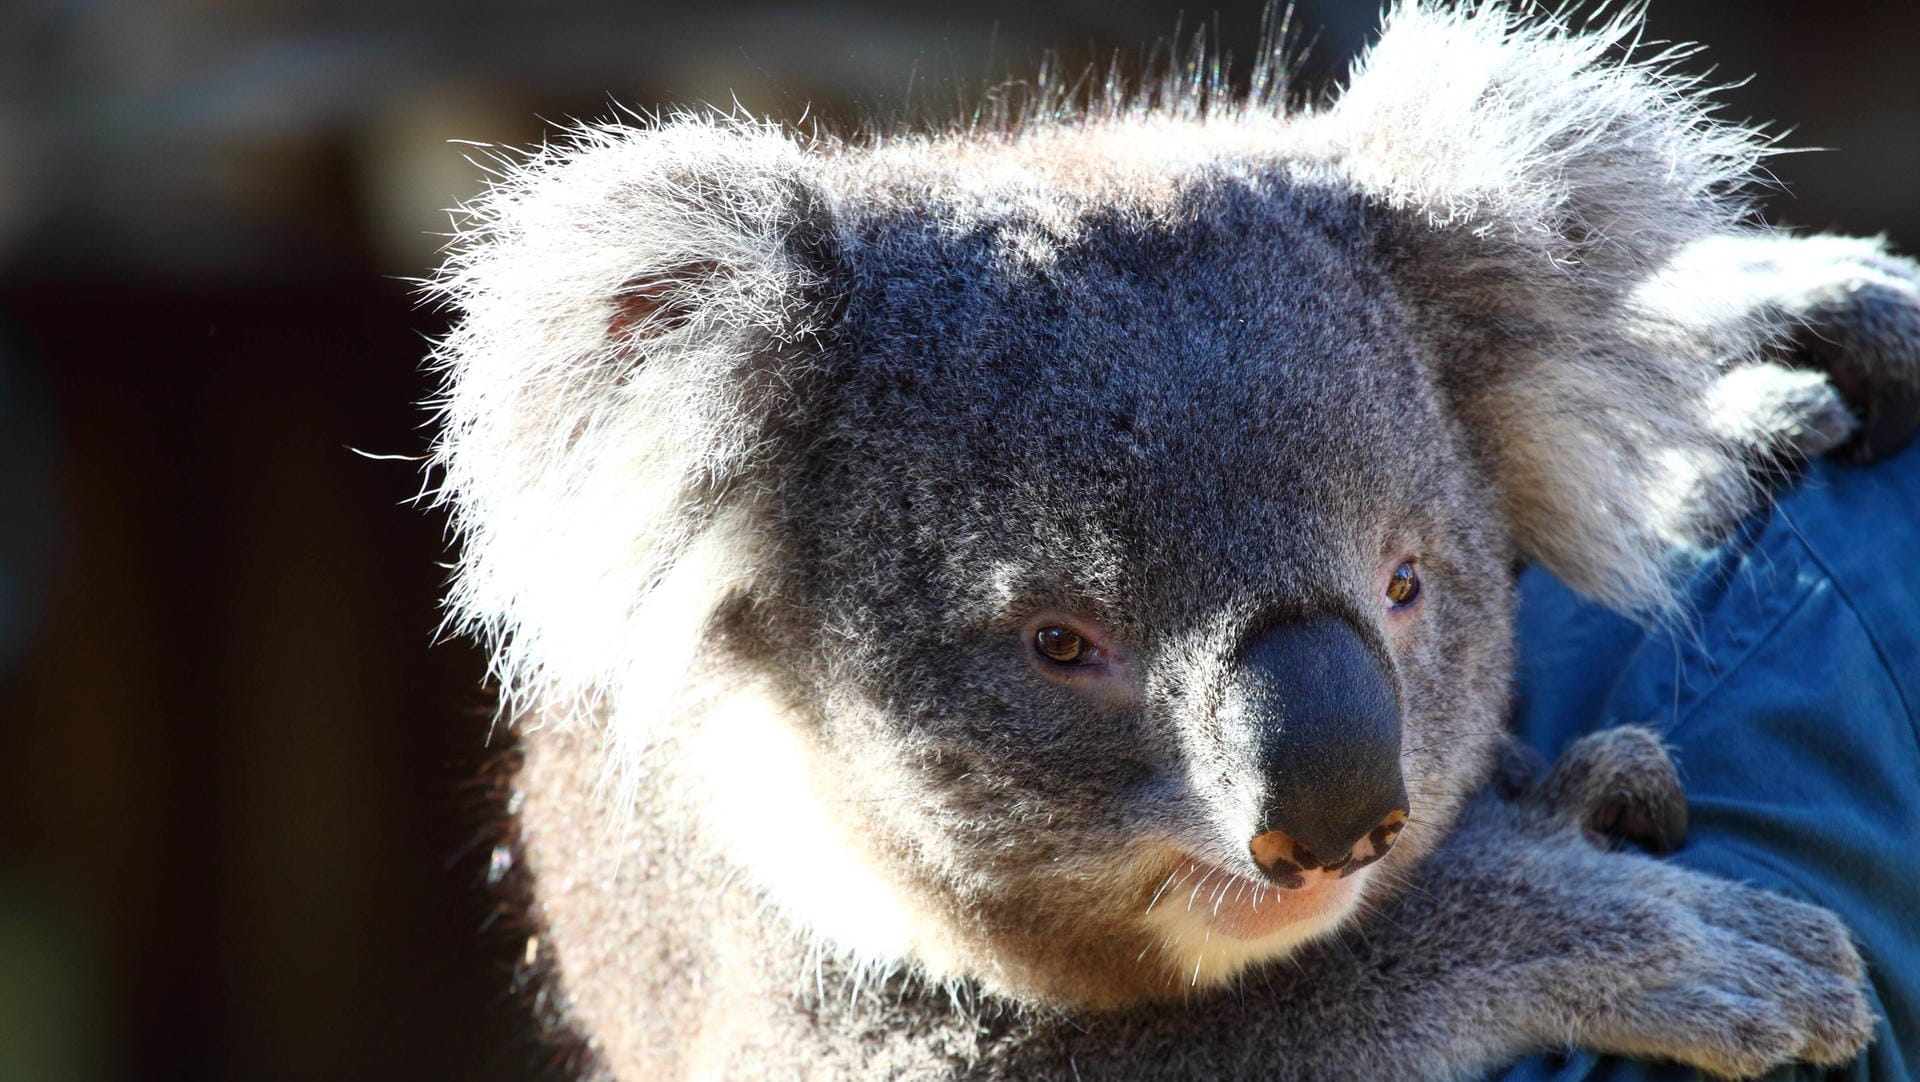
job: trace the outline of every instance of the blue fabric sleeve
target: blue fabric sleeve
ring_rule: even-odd
[[[1920,445],[1870,469],[1851,469],[1820,461],[1768,514],[1749,523],[1721,550],[1705,557],[1688,585],[1689,604],[1669,627],[1649,630],[1588,603],[1537,568],[1521,576],[1516,724],[1524,740],[1551,758],[1587,731],[1629,722],[1650,725],[1675,747],[1693,818],[1688,843],[1672,859],[1691,867],[1765,887],[1833,909],[1849,924],[1869,964],[1874,1006],[1881,1020],[1875,1043],[1858,1062],[1824,1077],[1851,1080],[1920,1078],[1920,665]],[[1691,1071],[1578,1054],[1528,1059],[1498,1076],[1511,1082],[1633,1082],[1701,1077]],[[1802,1067],[1779,1072],[1774,1079],[1815,1079],[1822,1073]]]

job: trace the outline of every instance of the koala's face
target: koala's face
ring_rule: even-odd
[[[1754,147],[1637,67],[1601,63],[1597,39],[1513,33],[1499,4],[1461,15],[1408,4],[1334,104],[1296,116],[1265,99],[1210,113],[1196,101],[1038,120],[1018,131],[806,143],[768,126],[690,116],[645,129],[593,129],[537,155],[477,207],[437,284],[462,316],[438,352],[447,377],[435,458],[463,547],[450,598],[456,621],[489,643],[509,702],[593,730],[608,776],[648,775],[645,791],[607,787],[611,814],[653,815],[693,839],[683,875],[739,871],[798,926],[862,957],[978,979],[989,990],[1057,1002],[1124,1003],[1226,978],[1340,922],[1443,832],[1504,729],[1512,563],[1534,559],[1594,597],[1628,608],[1661,603],[1666,553],[1748,497],[1752,446],[1710,414],[1718,375],[1771,349],[1766,326],[1702,318],[1673,280],[1688,245],[1735,230]],[[581,869],[620,843],[573,839],[551,859],[583,908],[561,950],[640,966],[652,931],[683,935],[699,915],[630,901]],[[613,907],[641,915],[609,946],[595,921]]]
[[[1480,778],[1505,694],[1509,545],[1393,283],[1373,266],[1365,207],[1346,195],[1294,184],[1278,174],[1194,178],[1156,206],[912,207],[859,219],[842,247],[841,328],[825,348],[829,382],[818,431],[780,489],[791,585],[788,671],[807,671],[820,748],[843,764],[855,835],[1001,967],[1008,985],[1074,999],[1119,999],[1220,978],[1340,922],[1396,863],[1424,847]]]

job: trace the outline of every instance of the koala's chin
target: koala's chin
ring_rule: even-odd
[[[1185,977],[1186,987],[1201,988],[1233,978],[1251,966],[1283,956],[1305,942],[1337,929],[1358,911],[1378,869],[1366,868],[1347,876],[1321,871],[1302,887],[1287,889],[1239,875],[1209,863],[1177,855],[1145,913],[1145,922],[1160,941],[1159,961],[1176,967],[1175,978]]]

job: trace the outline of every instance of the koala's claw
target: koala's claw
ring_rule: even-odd
[[[1657,855],[1672,853],[1684,842],[1688,827],[1686,799],[1674,764],[1656,733],[1644,727],[1623,726],[1587,735],[1567,749],[1539,786],[1538,794],[1553,816],[1578,826],[1602,846],[1617,841],[1631,842]]]

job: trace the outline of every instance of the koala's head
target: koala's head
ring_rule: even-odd
[[[1120,108],[1005,132],[805,144],[770,126],[688,116],[644,130],[596,129],[527,163],[482,204],[439,283],[462,314],[441,352],[447,380],[439,463],[464,546],[451,601],[490,644],[514,701],[608,729],[608,772],[670,774],[708,836],[797,922],[849,951],[1056,1002],[1119,1003],[1222,979],[1338,924],[1427,847],[1484,775],[1506,711],[1511,566],[1527,558],[1624,607],[1658,601],[1662,551],[1744,490],[1746,465],[1703,416],[1705,386],[1728,358],[1692,354],[1635,293],[1684,244],[1731,228],[1754,150],[1745,136],[1714,125],[1657,70],[1603,60],[1610,38],[1518,25],[1497,7],[1459,14],[1404,7],[1335,105],[1292,117],[1276,106]]]

